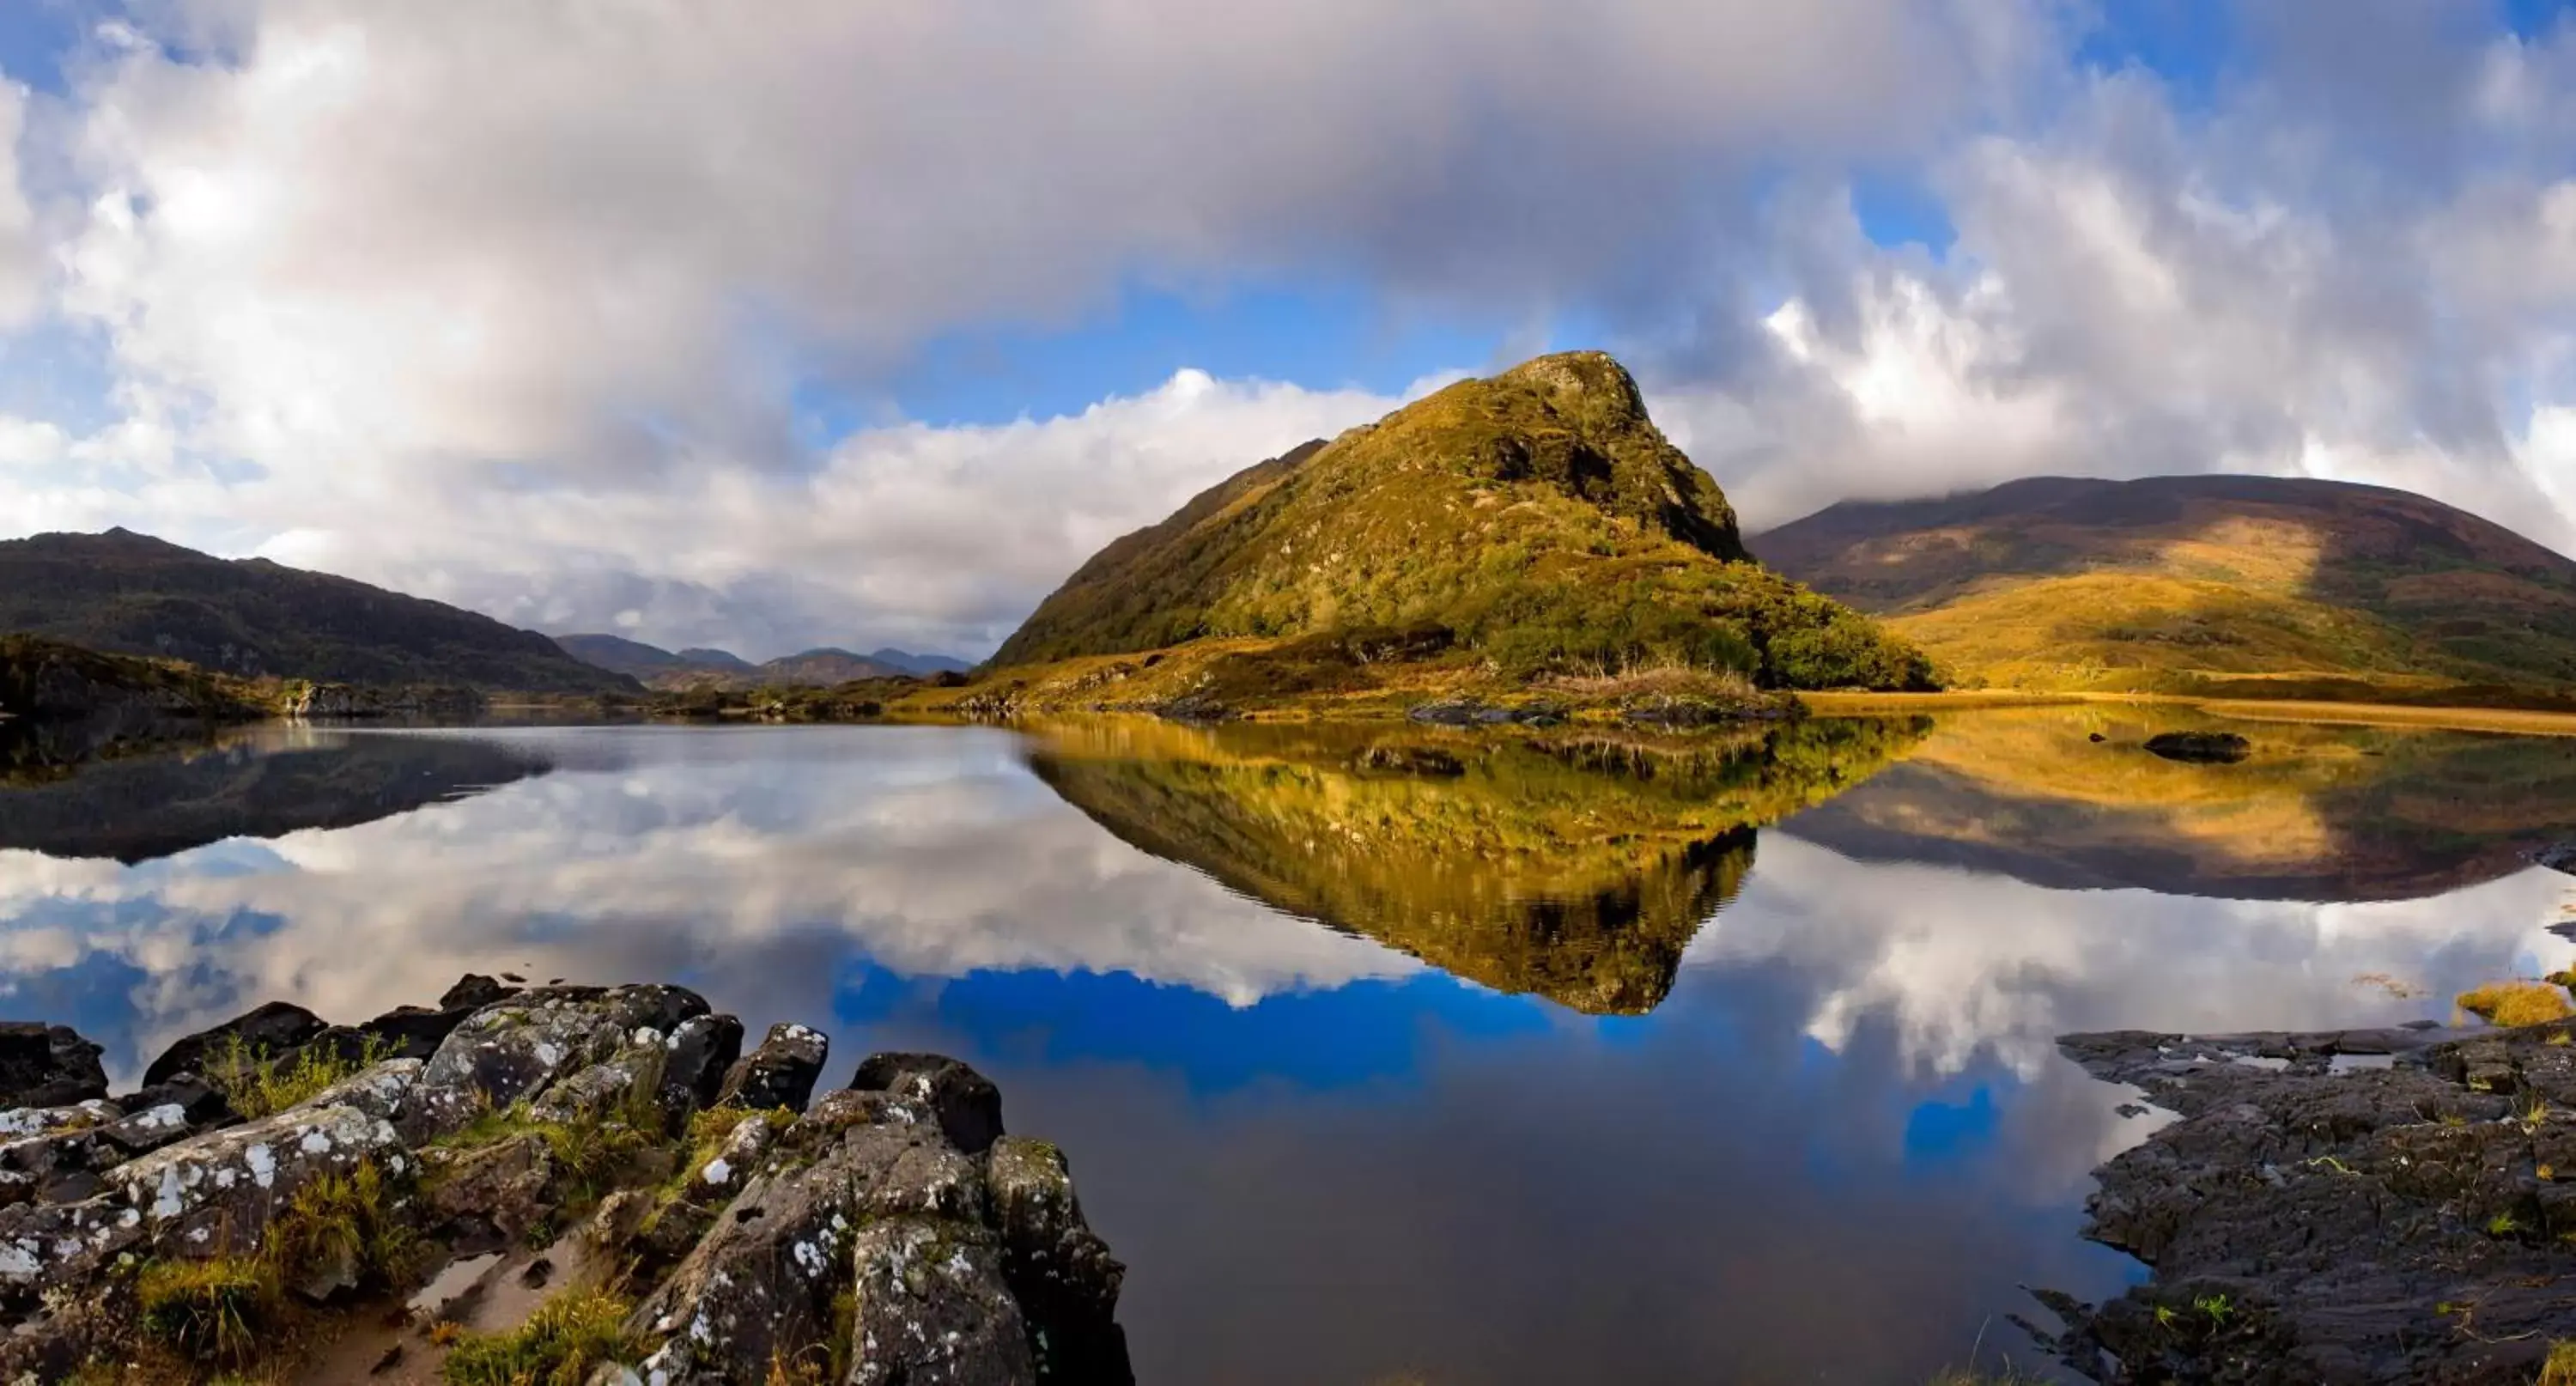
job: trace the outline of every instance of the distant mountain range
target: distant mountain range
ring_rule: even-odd
[[[373,685],[462,685],[487,690],[578,695],[638,691],[629,679],[572,658],[548,638],[463,609],[261,559],[224,560],[119,528],[100,534],[53,533],[0,543],[0,632],[26,633],[109,653],[183,660],[214,673]]]
[[[675,652],[615,635],[588,633],[559,636],[555,642],[572,656],[600,668],[629,676],[657,689],[677,689],[709,684],[731,687],[780,686],[832,686],[857,680],[908,676],[926,678],[943,673],[964,673],[973,667],[965,661],[941,655],[918,655],[887,647],[865,655],[827,646],[755,664],[720,649],[692,648]]]
[[[2576,675],[2576,562],[2469,513],[2400,490],[2320,480],[2216,475],[2117,481],[2038,477],[1940,500],[1840,504],[1751,540],[1765,562],[1829,595],[1876,615],[1935,659],[1953,681],[2048,689],[2461,701],[2564,697]]]

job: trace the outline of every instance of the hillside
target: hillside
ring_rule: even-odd
[[[2309,479],[2201,475],[2118,482],[2038,477],[1969,495],[1921,502],[1841,504],[1758,537],[1753,544],[1768,563],[1824,592],[1881,616],[1958,680],[2034,688],[2546,702],[2576,676],[2576,563],[2480,518],[2404,491]]]
[[[29,633],[100,651],[177,659],[232,676],[295,678],[379,686],[437,684],[525,692],[574,694],[635,691],[628,680],[573,659],[545,637],[457,608],[263,560],[226,561],[119,528],[102,534],[55,533],[0,543],[0,631]]]
[[[898,655],[902,662],[824,646],[754,665],[722,650],[698,648],[674,652],[606,633],[557,636],[557,643],[576,659],[636,679],[657,690],[676,691],[704,685],[732,688],[781,687],[831,687],[854,681],[925,675],[947,667],[965,668],[960,662],[883,650],[880,655]]]
[[[1116,540],[1079,569],[994,655],[996,669],[1142,652],[1209,640],[1280,641],[1384,632],[1382,647],[1411,657],[1448,648],[1511,679],[1679,665],[1741,674],[1766,687],[1917,687],[1929,673],[1917,654],[1864,619],[1749,562],[1721,490],[1653,426],[1632,378],[1607,355],[1576,353],[1540,358],[1490,379],[1460,382],[1369,425],[1255,465],[1195,497],[1164,522]]]

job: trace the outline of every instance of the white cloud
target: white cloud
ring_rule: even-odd
[[[2080,70],[2063,8],[2041,0],[1544,4],[1076,0],[1009,8],[785,0],[750,24],[707,0],[654,0],[617,9],[506,0],[353,8],[323,0],[167,0],[102,27],[58,99],[0,91],[0,327],[38,306],[97,346],[113,383],[113,427],[17,407],[29,432],[0,429],[0,494],[12,529],[127,523],[205,545],[327,566],[557,629],[581,625],[770,653],[828,638],[984,648],[1095,544],[1260,455],[1365,418],[1389,401],[1310,379],[1294,387],[1186,373],[1070,418],[951,430],[890,423],[889,370],[953,334],[1068,326],[1125,290],[1355,284],[1393,318],[1587,324],[1639,362],[1657,409],[1759,526],[1847,495],[1917,495],[2038,472],[2311,471],[2418,487],[2556,541],[2572,532],[2534,430],[2576,393],[2576,185],[2563,177],[2576,25],[2530,42],[2417,23],[2247,27],[2248,71],[2186,100],[2145,72]],[[1945,255],[1869,243],[1845,195],[1857,172],[1920,171],[1958,231]],[[817,445],[815,395],[880,424]]]

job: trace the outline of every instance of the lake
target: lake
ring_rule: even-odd
[[[2257,754],[2243,765],[2177,765],[2138,748],[2148,733],[2206,718],[2092,707],[1839,720],[1709,736],[1096,722],[1034,728],[644,726],[378,731],[264,727],[182,753],[13,773],[0,797],[0,1013],[70,1023],[101,1044],[121,1085],[173,1038],[274,998],[350,1021],[432,997],[467,970],[587,982],[677,980],[759,1029],[792,1018],[831,1034],[833,1085],[870,1049],[931,1049],[962,1056],[1001,1083],[1009,1126],[1067,1149],[1092,1223],[1130,1268],[1122,1311],[1141,1381],[1211,1383],[1902,1382],[2028,1350],[2005,1315],[2036,1312],[2021,1284],[2104,1297],[2141,1272],[2079,1237],[2091,1169],[2157,1121],[2056,1054],[2054,1037],[2073,1030],[2315,1028],[2447,1017],[2457,990],[2576,961],[2557,933],[2573,883],[2520,854],[2576,830],[2576,740],[2246,722]]]

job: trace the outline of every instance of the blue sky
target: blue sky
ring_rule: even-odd
[[[2039,473],[2275,472],[2421,489],[2563,547],[2576,536],[2576,25],[2555,1],[2355,0],[2332,11],[2231,0],[1849,0],[1826,6],[1614,0],[1586,16],[1531,0],[1261,0],[1242,8],[1052,0],[1011,11],[780,0],[752,27],[723,5],[674,4],[606,30],[586,6],[494,0],[358,9],[322,0],[34,0],[0,10],[0,400],[0,510],[18,531],[125,524],[211,549],[342,571],[550,630],[598,629],[767,655],[818,643],[986,650],[1087,553],[1245,463],[1368,419],[1443,381],[1565,346],[1610,348],[1637,372],[1657,416],[1759,528],[1845,498],[1934,494]]]

